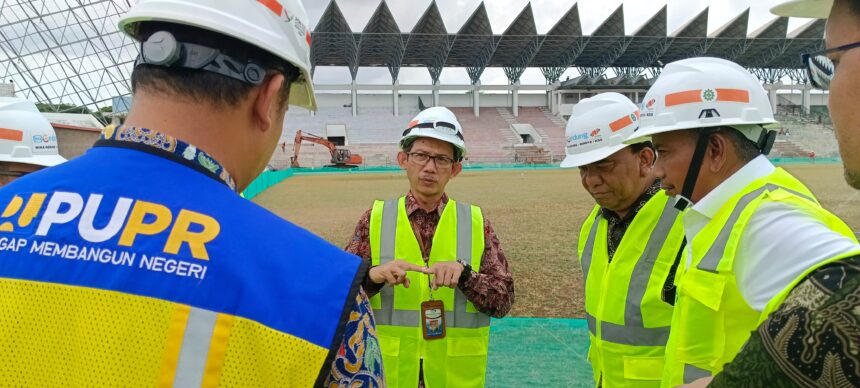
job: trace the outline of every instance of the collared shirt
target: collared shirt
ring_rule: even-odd
[[[608,256],[611,261],[615,252],[628,228],[637,214],[648,202],[652,197],[660,191],[660,180],[655,180],[640,196],[631,206],[629,211],[623,218],[618,216],[615,212],[605,208],[601,208],[601,216],[606,219],[608,228],[607,239]]]
[[[822,267],[812,272],[791,291],[779,309],[772,314],[752,334],[747,343],[737,356],[714,379],[708,387],[789,387],[802,386],[841,387],[856,386],[860,380],[860,341],[860,256],[854,256]]]
[[[503,317],[509,312],[514,300],[514,286],[513,279],[499,241],[488,220],[484,216],[484,233],[485,247],[479,271],[473,272],[467,281],[461,282],[458,286],[470,302],[474,304],[478,311],[494,317]],[[422,210],[411,192],[406,197],[406,212],[415,233],[425,245],[421,248],[424,256],[428,258],[432,245],[432,241],[442,213],[448,201],[447,195],[443,195],[436,209],[429,212]],[[355,229],[354,235],[345,249],[367,260],[371,260],[369,228],[371,211],[369,208],[360,219]],[[367,277],[364,286],[369,295],[373,296],[381,290],[384,284],[375,284]]]
[[[378,345],[375,322],[369,300],[364,290],[360,290],[346,324],[340,349],[331,367],[331,372],[326,381],[326,387],[368,386],[375,387],[384,386],[381,353]],[[220,181],[235,191],[236,186],[230,174],[216,159],[197,147],[156,131],[144,128],[122,127],[114,128],[110,127],[101,132],[100,141],[119,142],[128,147],[140,149],[174,160]]]
[[[772,298],[808,269],[825,260],[857,249],[857,245],[851,239],[831,230],[814,216],[789,204],[778,202],[763,202],[750,218],[737,248],[739,256],[734,265],[739,291],[749,306],[760,312]],[[774,172],[776,168],[765,156],[761,155],[749,162],[692,206],[683,216],[683,220],[687,241],[691,241],[713,218],[726,202],[751,183]],[[686,266],[692,264],[691,244],[687,245]]]

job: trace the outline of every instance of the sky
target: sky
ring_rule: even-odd
[[[752,32],[775,18],[769,11],[772,6],[786,0],[559,0],[531,0],[538,34],[545,33],[577,2],[584,35],[589,35],[623,2],[626,34],[632,34],[663,7],[667,6],[669,34],[673,33],[707,7],[710,8],[707,32],[712,33],[750,7],[748,33]],[[493,32],[500,35],[530,0],[484,0]],[[448,32],[456,32],[479,5],[480,0],[436,0]],[[410,32],[432,0],[386,0],[389,7],[401,31]],[[379,4],[381,0],[338,0],[338,4],[353,31],[361,31]],[[315,82],[322,84],[348,84],[350,80],[348,68],[336,67],[318,67],[315,72]],[[357,79],[360,84],[391,84],[391,77],[386,68],[360,68]],[[423,68],[403,68],[400,73],[400,84],[430,84],[431,79],[427,70]],[[470,84],[465,68],[445,68],[440,81],[447,84]],[[312,25],[315,26],[330,0],[303,0]],[[501,68],[487,68],[480,81],[484,85],[507,84],[507,80]],[[520,82],[526,84],[544,84],[544,78],[538,69],[527,69]],[[809,21],[809,19],[793,19],[789,20],[789,33]],[[574,69],[569,69],[562,78],[569,76],[574,77],[579,73]]]

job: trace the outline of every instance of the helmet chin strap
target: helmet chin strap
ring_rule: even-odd
[[[694,188],[700,172],[710,136],[710,133],[699,133],[696,144],[696,148],[692,157],[690,167],[688,170],[680,196],[675,204],[675,208],[682,211],[692,204],[691,200]]]
[[[771,131],[764,128],[763,127],[756,145],[763,155],[768,155],[770,152],[774,144],[777,135],[775,131]]]

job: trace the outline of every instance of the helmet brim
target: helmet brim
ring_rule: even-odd
[[[422,129],[418,129],[401,139],[400,143],[401,147],[420,138],[431,138],[446,142],[453,145],[457,149],[459,150],[462,156],[465,156],[466,150],[462,140],[453,135],[445,135],[439,134],[433,131],[426,131]]]
[[[567,155],[560,165],[561,168],[570,168],[579,167],[600,161],[629,146],[631,144],[622,144],[609,147],[604,147],[590,151],[585,152],[572,155]]]
[[[9,155],[2,155],[0,158],[0,162],[6,162],[28,164],[46,167],[52,167],[63,163],[68,160],[59,155],[35,155],[23,158],[10,157]]]
[[[787,17],[797,17],[823,19],[828,18],[833,5],[833,0],[792,0],[772,7],[770,11],[775,15]]]

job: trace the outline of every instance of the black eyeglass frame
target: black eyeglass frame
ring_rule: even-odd
[[[429,159],[420,165],[426,165],[432,159],[438,168],[451,168],[455,164],[459,162],[453,158],[448,157],[444,155],[439,155],[435,156],[427,154],[423,152],[408,152],[406,154],[408,158],[413,158],[416,156],[425,156]],[[439,162],[440,160],[444,160],[445,164],[440,166]]]
[[[832,48],[801,54],[801,60],[806,70],[810,83],[815,87],[824,90],[829,90],[829,81],[827,86],[818,84],[815,80],[812,68],[811,59],[815,57],[822,56],[831,61],[827,54],[844,51],[860,47],[860,41],[852,43]],[[835,67],[834,72],[835,74]]]

